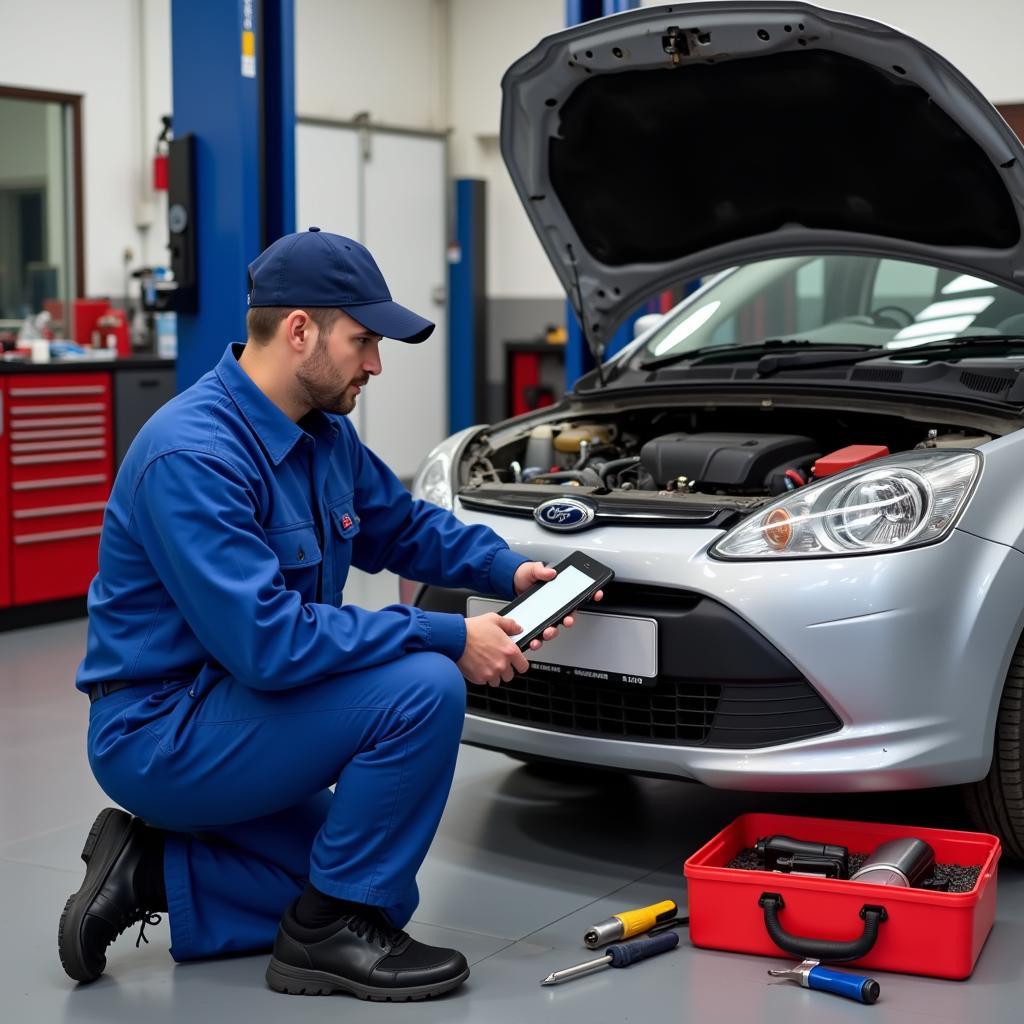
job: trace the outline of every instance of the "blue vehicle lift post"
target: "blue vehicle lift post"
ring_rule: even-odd
[[[182,391],[215,365],[229,342],[244,339],[248,288],[247,265],[270,242],[294,229],[295,189],[294,148],[294,0],[172,0],[173,127],[176,138],[191,133],[195,141],[195,203],[191,215],[196,235],[198,310],[178,313],[177,387]]]

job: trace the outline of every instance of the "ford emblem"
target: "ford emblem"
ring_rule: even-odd
[[[578,500],[557,498],[546,501],[534,509],[534,517],[539,524],[546,528],[559,531],[568,531],[581,529],[589,525],[594,519],[595,514],[592,507]]]

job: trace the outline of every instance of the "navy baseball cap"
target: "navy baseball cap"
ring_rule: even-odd
[[[369,251],[355,240],[312,227],[307,231],[287,235],[274,242],[249,265],[249,306],[254,307],[276,306],[340,308],[372,333],[409,343],[418,343],[427,339],[434,330],[435,324],[393,301],[382,274]]]

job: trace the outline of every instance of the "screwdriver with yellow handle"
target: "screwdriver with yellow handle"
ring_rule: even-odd
[[[611,942],[628,938],[649,931],[657,925],[666,923],[674,918],[678,912],[677,903],[667,900],[646,907],[627,911],[617,914],[587,930],[583,938],[584,944],[589,948],[594,949]]]

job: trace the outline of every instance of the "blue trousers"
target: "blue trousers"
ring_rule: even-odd
[[[465,709],[465,683],[455,663],[441,654],[424,652],[292,690],[258,692],[221,671],[205,670],[192,685],[173,682],[149,684],[112,693],[91,704],[87,754],[98,783],[115,802],[154,826],[168,830],[163,863],[174,959],[183,960],[271,948],[282,911],[297,897],[307,879],[328,895],[380,906],[397,927],[407,923],[419,900],[414,878],[434,836],[450,790]]]

